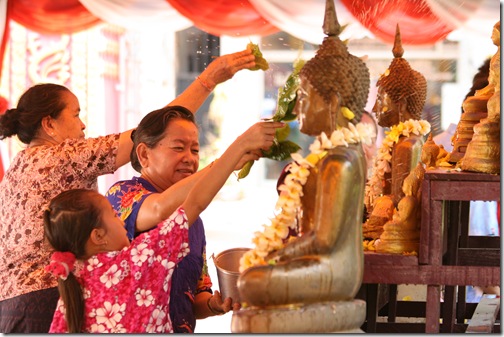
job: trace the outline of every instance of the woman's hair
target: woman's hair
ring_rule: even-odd
[[[81,259],[85,257],[85,247],[93,229],[102,227],[101,220],[101,210],[99,206],[98,200],[99,193],[93,190],[79,189],[73,189],[61,193],[51,200],[48,209],[44,211],[43,217],[44,223],[44,233],[45,237],[55,251],[73,253],[77,259]],[[58,288],[62,299],[66,308],[66,312],[65,316],[69,333],[81,332],[84,320],[84,300],[81,287],[74,274],[70,272],[66,280],[58,278]]]
[[[19,140],[25,144],[29,144],[35,136],[41,125],[41,121],[44,117],[49,116],[53,118],[57,118],[65,107],[65,103],[62,98],[62,93],[71,91],[62,85],[48,83],[34,85],[26,91],[20,98],[16,108],[8,109],[0,118],[0,139],[4,139],[17,134]]]
[[[480,90],[484,88],[489,84],[489,80],[490,64],[491,58],[487,58],[480,66],[478,69],[478,72],[474,75],[472,85],[469,91],[464,98],[464,102],[469,96],[474,96],[477,90]],[[462,114],[464,111],[462,107],[462,109]]]
[[[167,107],[152,111],[142,118],[137,128],[133,132],[131,137],[133,141],[133,147],[130,156],[132,166],[137,172],[141,172],[142,167],[138,159],[136,151],[138,144],[143,143],[149,148],[153,148],[160,140],[164,138],[166,129],[170,122],[175,119],[181,119],[189,121],[196,125],[193,113],[185,107],[179,106],[165,106]]]

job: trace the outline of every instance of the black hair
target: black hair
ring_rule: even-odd
[[[463,102],[464,101],[469,97],[474,96],[477,90],[479,90],[484,88],[489,84],[488,77],[489,79],[490,64],[491,58],[487,58],[483,63],[478,69],[478,72],[474,75],[473,80],[472,86],[469,91],[464,98]],[[463,108],[462,111],[463,113]]]
[[[138,144],[143,143],[149,148],[153,148],[158,142],[164,138],[166,129],[170,122],[175,119],[181,119],[189,121],[196,125],[194,114],[186,108],[182,106],[166,106],[166,107],[153,111],[144,116],[131,136],[133,141],[133,147],[130,154],[131,164],[134,169],[138,172],[141,172],[142,167],[138,159],[136,151]]]
[[[62,92],[70,92],[69,89],[61,85],[49,83],[38,84],[33,86],[23,93],[19,100],[16,108],[8,109],[4,114],[0,116],[0,139],[4,139],[16,135],[22,143],[29,144],[36,135],[41,126],[41,122],[44,117],[49,116],[56,119],[67,105],[62,98]]]
[[[44,223],[44,234],[46,239],[55,250],[61,252],[69,252],[75,255],[76,259],[83,259],[86,253],[84,249],[93,229],[102,227],[102,223],[101,219],[102,211],[99,205],[97,196],[104,198],[97,192],[93,190],[79,189],[73,189],[61,193],[51,200],[48,209],[44,211],[43,217]],[[84,320],[84,300],[82,290],[80,284],[74,274],[71,271],[65,281],[58,277],[58,289],[66,309],[65,317],[67,324],[68,332],[73,333],[81,332]]]

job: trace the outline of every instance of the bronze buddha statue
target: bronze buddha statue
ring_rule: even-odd
[[[250,267],[241,273],[238,282],[238,288],[244,309],[233,314],[232,332],[326,332],[360,328],[365,316],[365,302],[353,299],[361,286],[364,265],[361,230],[364,190],[367,170],[365,158],[361,143],[333,147],[312,167],[302,191],[301,209],[298,213],[299,235],[268,255],[266,259],[275,263]],[[298,116],[301,133],[319,136],[322,132],[329,137],[334,131],[359,122],[365,106],[369,90],[369,72],[364,62],[348,52],[346,45],[339,39],[340,27],[335,15],[333,0],[327,0],[326,5],[326,15],[323,28],[327,36],[315,56],[299,71],[300,86],[294,112]],[[268,326],[262,330],[254,330],[252,322],[257,319],[268,321]],[[334,316],[336,311],[346,318],[339,322]],[[312,310],[315,315],[306,314]]]

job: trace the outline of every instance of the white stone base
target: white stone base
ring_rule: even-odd
[[[329,333],[342,332],[340,333],[363,332],[359,329],[365,320],[366,312],[366,301],[358,300],[350,301],[328,302],[317,303],[300,306],[293,306],[277,308],[269,308],[265,309],[251,308],[242,309],[233,313],[231,325],[231,331],[234,333]]]

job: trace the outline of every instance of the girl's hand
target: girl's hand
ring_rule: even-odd
[[[201,73],[200,78],[212,89],[218,84],[224,82],[233,77],[235,73],[243,69],[247,69],[255,66],[255,58],[250,49],[246,49],[242,51],[230,54],[222,55],[211,62],[205,70]]]
[[[263,150],[268,150],[273,144],[275,137],[276,129],[283,127],[285,123],[279,122],[259,122],[253,125],[238,138],[246,152],[262,149]]]
[[[262,157],[262,153],[261,150],[257,149],[259,150],[255,150],[245,153],[242,157],[239,162],[235,167],[235,170],[239,170],[243,168],[246,163],[250,161],[255,161]]]

